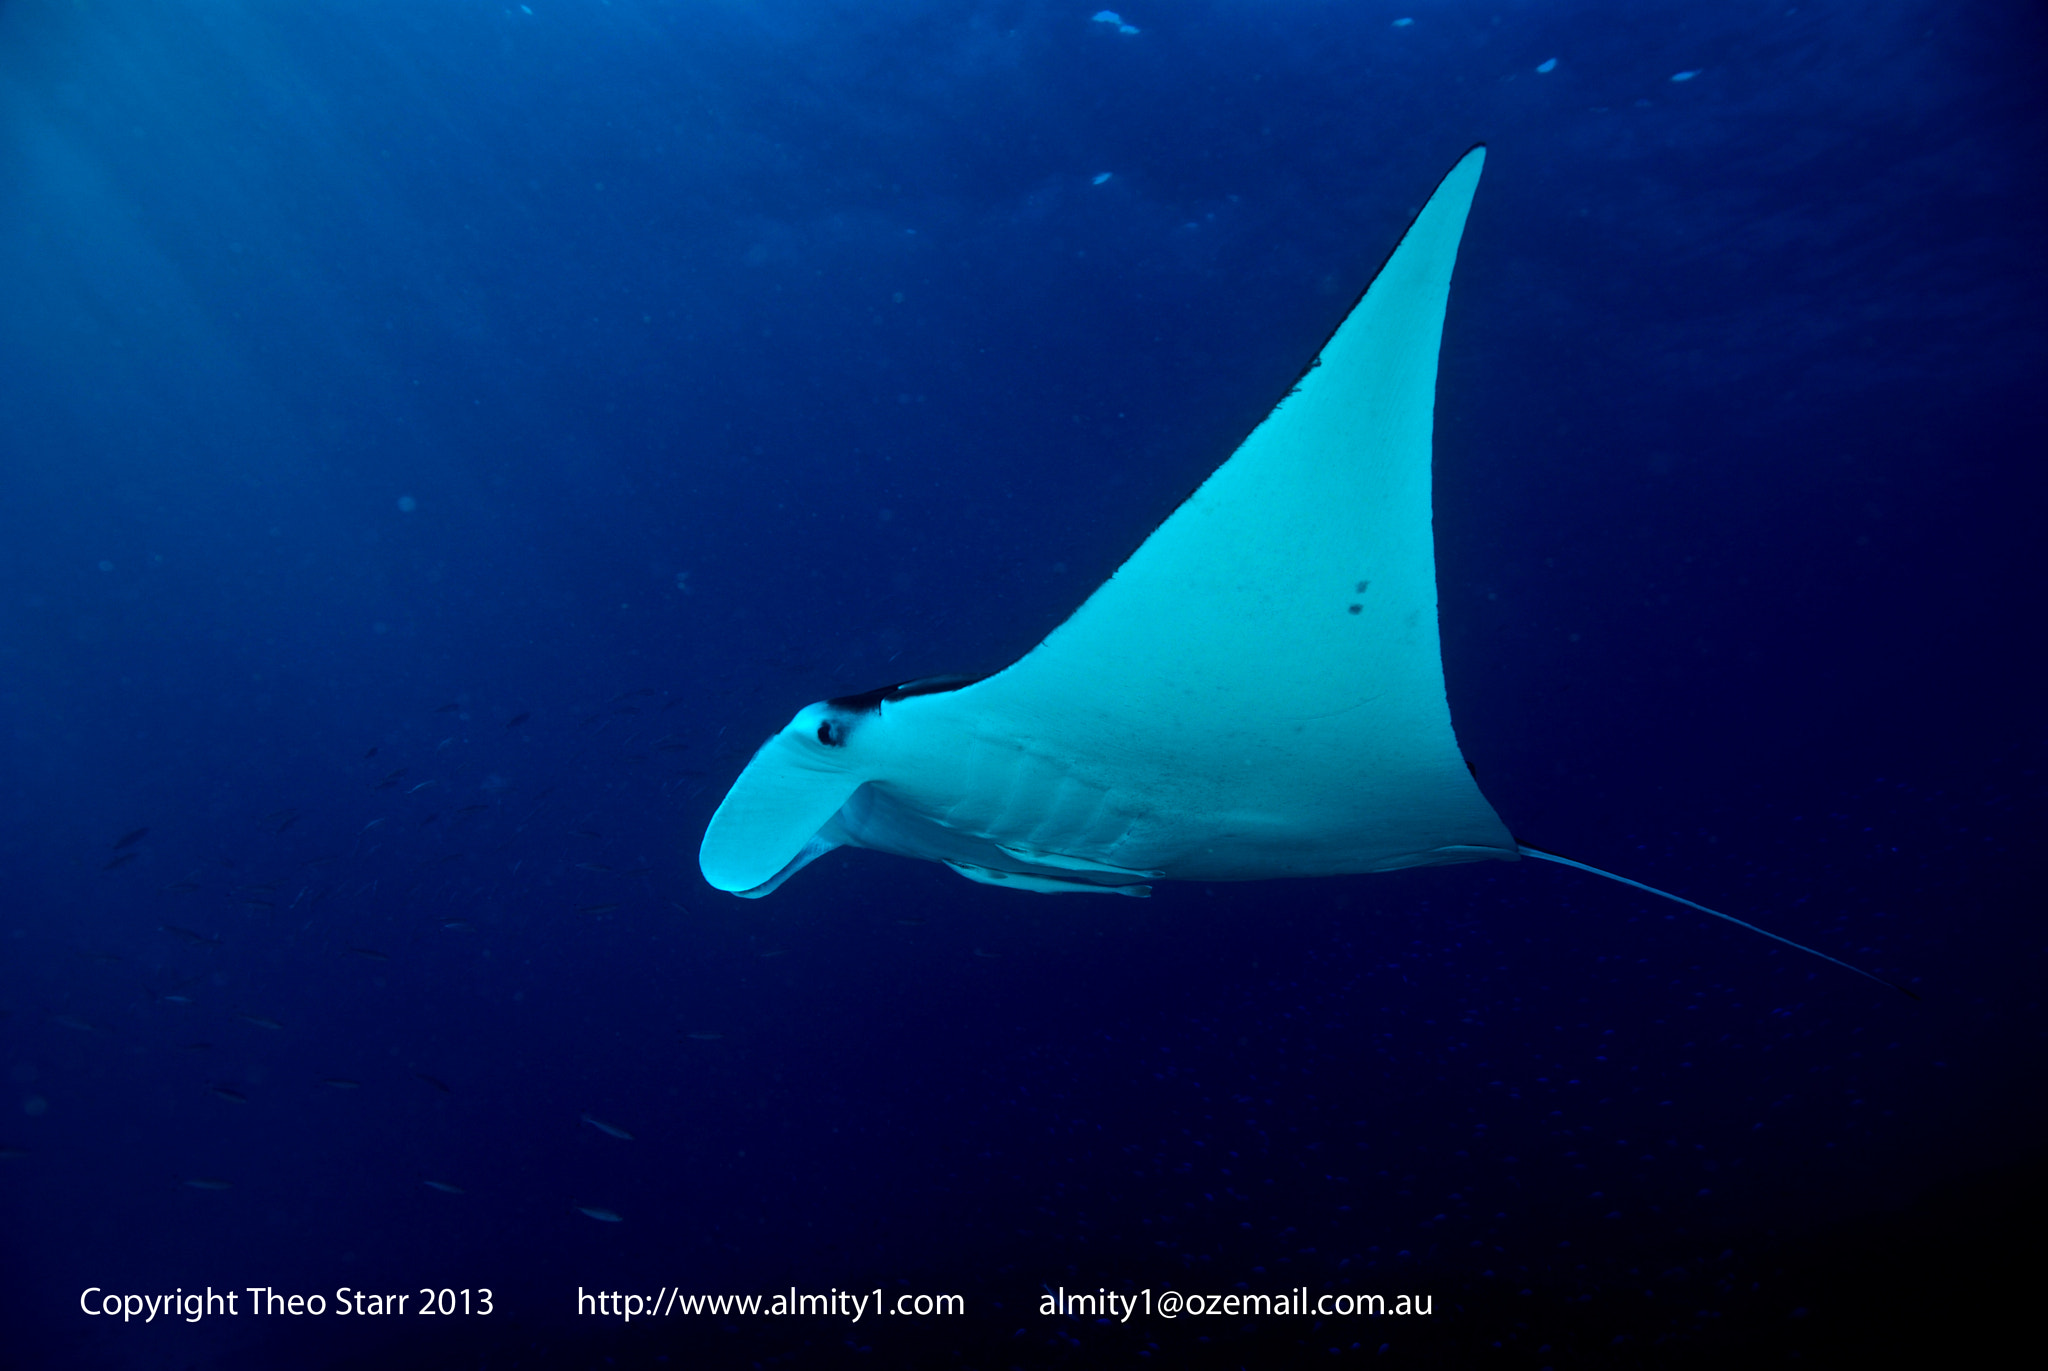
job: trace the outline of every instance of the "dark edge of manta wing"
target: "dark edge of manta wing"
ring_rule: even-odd
[[[1482,140],[1467,147],[1439,179],[1393,245],[1317,346],[1307,363],[1296,373],[1278,399],[1268,406],[1260,423],[1290,397],[1319,362],[1322,355],[1336,335],[1359,307],[1413,231],[1416,224],[1445,183],[1472,154],[1485,149],[1487,144]],[[1240,446],[1249,432],[1239,439]]]
[[[1916,1001],[1922,998],[1906,987],[1855,965],[1742,920],[1671,893],[1597,867],[1517,841],[1517,850],[1520,854],[1586,872],[1648,893],[1720,919],[1831,963],[1893,989]]]
[[[1140,542],[1139,546],[1176,514],[1248,439],[1263,424],[1295,393],[1309,373],[1317,367],[1330,344],[1360,306],[1413,232],[1416,225],[1443,187],[1472,154],[1485,149],[1486,145],[1482,140],[1465,149],[1434,185],[1405,228],[1360,289],[1316,346],[1308,359],[1275,400],[1263,410],[1258,421],[1238,437],[1228,450],[1166,515],[1156,522]]]

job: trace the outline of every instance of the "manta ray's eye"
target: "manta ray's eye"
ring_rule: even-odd
[[[844,746],[844,729],[830,720],[820,721],[816,731],[816,737],[821,744],[833,747]]]

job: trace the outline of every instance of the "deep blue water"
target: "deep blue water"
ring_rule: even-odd
[[[158,4],[9,0],[0,11],[0,1254],[1,1363],[29,1366],[1538,1365],[1825,1364],[1876,1345],[1958,1351],[2020,1307],[2000,1239],[2040,1215],[2043,455],[2048,449],[2044,18],[2031,3],[1156,3],[1096,23],[1089,3]],[[1369,277],[1439,176],[1476,140],[1491,149],[1451,295],[1437,408],[1436,521],[1446,678],[1464,752],[1516,835],[1704,901],[1912,986],[1919,1003],[1721,923],[1535,862],[1240,886],[1163,885],[1151,901],[1051,899],[967,884],[940,866],[842,851],[759,903],[717,895],[696,873],[696,840],[750,751],[803,703],[928,673],[997,669],[1055,626],[1256,423]],[[82,1314],[80,1294],[491,1288],[489,1317],[218,1317],[143,1325]],[[1042,1289],[1433,1294],[1427,1318],[1088,1320],[1040,1315]],[[954,1319],[579,1318],[577,1290],[772,1291],[961,1293]]]

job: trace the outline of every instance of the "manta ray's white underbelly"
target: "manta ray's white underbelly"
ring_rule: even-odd
[[[1447,832],[1440,815],[1413,814],[1413,826],[1387,818],[1361,824],[1363,814],[1381,808],[1366,778],[1327,778],[1353,798],[1313,822],[1284,802],[1294,788],[1257,775],[1211,776],[1207,785],[1130,786],[1093,774],[1101,769],[984,733],[857,790],[819,836],[835,843],[947,863],[978,881],[1000,872],[1030,879],[1016,883],[1044,891],[1139,887],[1158,879],[1232,881],[1352,873],[1487,859],[1515,859],[1512,841],[1487,811],[1470,833]],[[1413,809],[1394,800],[1389,796],[1386,808]]]

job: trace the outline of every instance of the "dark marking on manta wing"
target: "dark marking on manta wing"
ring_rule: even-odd
[[[819,724],[816,735],[821,744],[836,747],[843,746],[849,731],[862,717],[878,714],[882,705],[920,696],[946,693],[966,687],[986,678],[982,675],[947,674],[921,678],[856,694],[833,698],[824,703],[837,716]]]
[[[986,676],[953,674],[932,676],[851,695],[835,698],[825,702],[834,710],[852,714],[879,713],[880,705],[918,696],[946,693],[977,683]]]

